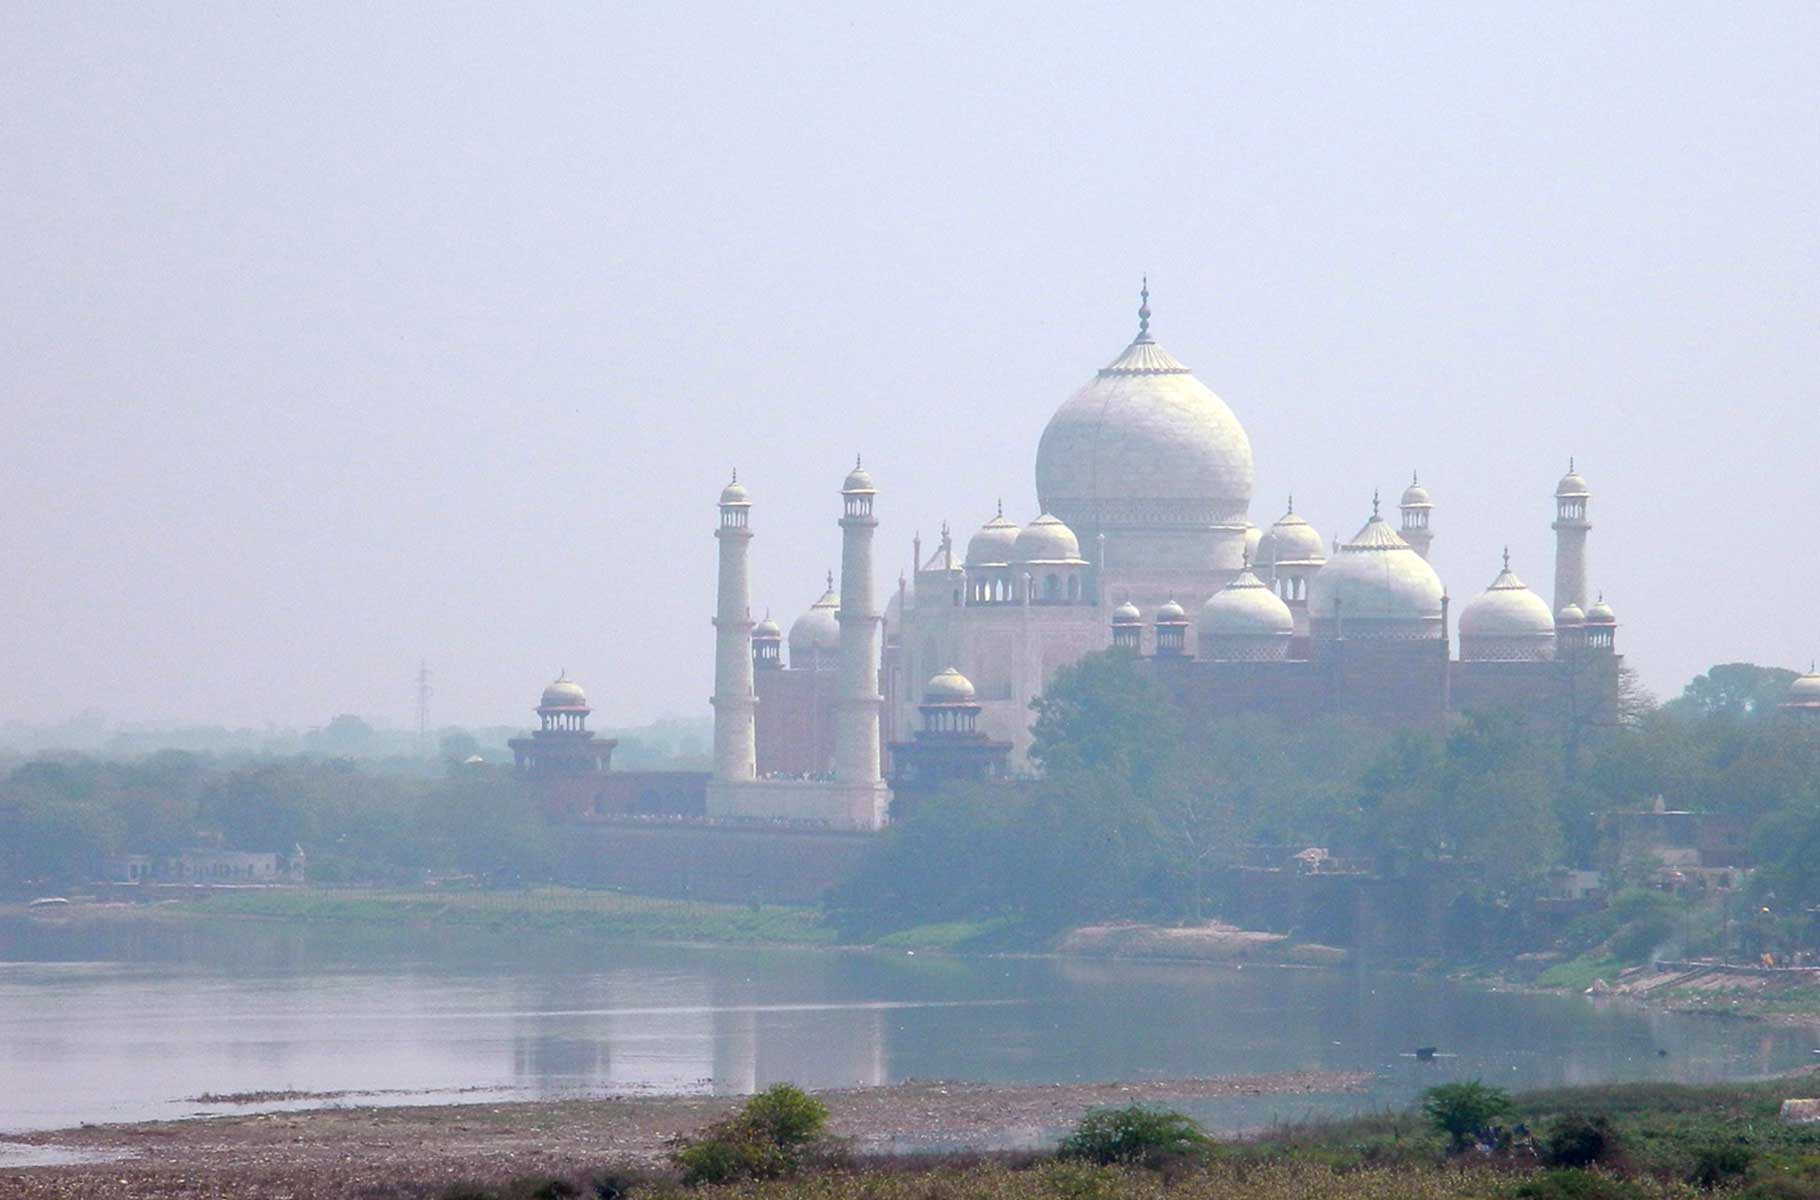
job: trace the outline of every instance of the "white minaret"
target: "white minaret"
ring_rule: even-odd
[[[1560,480],[1555,492],[1557,514],[1552,526],[1557,538],[1553,605],[1555,613],[1571,603],[1583,610],[1587,607],[1587,535],[1592,526],[1586,517],[1590,493],[1585,481],[1577,472],[1570,457],[1569,472]]]
[[[1433,537],[1431,515],[1434,506],[1427,490],[1419,482],[1419,477],[1412,473],[1412,482],[1403,494],[1399,506],[1401,514],[1401,535],[1424,560],[1428,559]]]
[[[714,707],[714,780],[721,782],[744,782],[756,778],[755,708],[749,597],[748,550],[753,535],[749,525],[750,500],[746,489],[737,482],[737,472],[718,500],[720,519],[715,536],[719,543],[718,608],[713,623],[716,628],[716,658]]]
[[[837,783],[875,785],[881,781],[880,691],[878,674],[880,659],[879,630],[881,620],[873,594],[872,541],[877,522],[873,513],[875,487],[857,459],[842,488],[843,514],[839,522],[843,535],[839,621],[841,658],[834,745],[834,770]]]

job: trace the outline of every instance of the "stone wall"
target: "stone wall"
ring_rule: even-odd
[[[641,895],[735,903],[812,904],[856,869],[862,856],[876,839],[871,835],[678,821],[602,820],[564,830],[566,880],[587,886],[617,888]]]

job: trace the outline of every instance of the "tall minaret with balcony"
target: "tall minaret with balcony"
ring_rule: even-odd
[[[1556,535],[1556,553],[1553,607],[1558,614],[1569,603],[1584,611],[1587,607],[1587,536],[1592,526],[1588,518],[1589,489],[1570,458],[1569,471],[1560,481],[1555,491],[1556,517],[1551,526]]]
[[[872,544],[877,522],[873,509],[876,490],[870,476],[857,460],[842,486],[843,512],[839,522],[843,537],[839,609],[837,613],[841,654],[839,696],[836,708],[834,772],[837,783],[864,788],[873,787],[882,793],[879,671],[881,618],[873,594]]]
[[[1431,525],[1431,514],[1434,506],[1426,488],[1420,485],[1418,477],[1412,472],[1412,481],[1401,497],[1400,505],[1401,519],[1400,535],[1424,560],[1428,559],[1433,536]]]
[[[753,534],[749,524],[750,499],[735,473],[719,499],[719,524],[715,535],[719,545],[718,599],[714,624],[716,631],[713,776],[716,782],[735,783],[756,778],[755,709],[752,640],[753,623],[750,616],[748,553]]]

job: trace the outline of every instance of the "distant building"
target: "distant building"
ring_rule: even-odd
[[[111,856],[103,861],[100,881],[110,883],[171,883],[260,884],[302,883],[305,876],[304,854],[299,847],[289,855],[201,847],[164,854],[128,854]]]
[[[978,729],[979,706],[972,683],[951,667],[929,680],[919,709],[923,724],[911,739],[891,743],[893,819],[901,818],[911,805],[951,784],[996,782],[1007,778],[1011,742],[992,739]]]

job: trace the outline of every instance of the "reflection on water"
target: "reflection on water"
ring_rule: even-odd
[[[298,931],[88,928],[23,921],[0,925],[0,1129],[34,1129],[236,1110],[195,1100],[204,1093],[349,1092],[348,1104],[557,1097],[614,1092],[747,1092],[784,1079],[815,1087],[871,1085],[911,1078],[1035,1082],[1327,1070],[1372,1070],[1379,1081],[1364,1097],[1239,1097],[1193,1105],[1196,1114],[1222,1127],[1406,1101],[1425,1085],[1470,1076],[1519,1087],[1636,1078],[1699,1080],[1766,1074],[1806,1064],[1817,1043],[1812,1032],[1760,1023],[1664,1014],[1573,998],[1484,993],[1391,974],[1071,960],[991,959],[645,946],[525,945],[478,937],[363,942]],[[1431,1043],[1456,1057],[1420,1063],[1406,1052]]]

